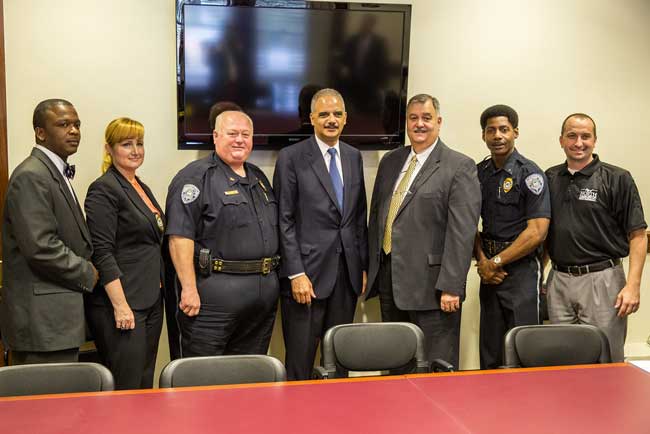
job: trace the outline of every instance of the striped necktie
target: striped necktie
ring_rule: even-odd
[[[386,221],[383,243],[383,249],[386,254],[391,254],[392,238],[392,226],[398,211],[402,203],[408,188],[410,180],[417,164],[417,157],[415,154],[411,160],[407,169],[392,196]]]

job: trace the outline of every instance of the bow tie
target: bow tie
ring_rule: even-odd
[[[75,165],[66,164],[66,165],[64,168],[64,173],[65,177],[71,180],[74,178],[76,170]]]

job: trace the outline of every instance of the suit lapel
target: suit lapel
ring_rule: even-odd
[[[307,143],[307,149],[305,153],[318,179],[328,194],[330,199],[339,211],[341,211],[338,204],[329,173],[327,169],[322,155],[313,135]]]
[[[128,180],[121,175],[118,170],[111,166],[111,172],[121,186],[124,190],[126,195],[138,211],[142,213],[145,218],[149,221],[151,227],[158,239],[161,235],[154,215],[135,189]],[[143,184],[141,182],[140,185],[144,188]],[[155,206],[159,209],[158,205]]]
[[[47,155],[37,148],[33,148],[31,155],[40,160],[49,170],[53,178],[57,183],[66,201],[71,209],[73,215],[83,237],[90,247],[92,245],[92,241],[86,224],[85,219],[77,198],[72,193],[65,180],[54,163],[50,159]]]
[[[436,145],[436,146],[427,159],[411,184],[408,192],[403,200],[401,205],[397,213],[396,218],[408,204],[412,199],[418,190],[440,166],[440,159],[444,148],[446,147],[440,139]]]
[[[344,195],[343,200],[344,208],[343,212],[345,217],[354,207],[351,188],[353,182],[353,176],[355,173],[352,166],[352,156],[353,154],[350,149],[341,142],[339,142],[339,146],[341,154],[341,160],[343,173],[344,191]],[[365,186],[361,186],[361,188],[365,188]]]

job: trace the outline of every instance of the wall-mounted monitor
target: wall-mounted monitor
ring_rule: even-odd
[[[242,0],[177,0],[177,71],[178,131],[179,149],[213,149],[209,119],[210,107],[217,102],[234,102],[250,115],[254,122],[254,149],[278,149],[304,139],[313,133],[309,118],[311,96],[320,88],[331,87],[340,91],[344,98],[348,117],[342,140],[361,149],[390,149],[404,143],[405,108],[407,87],[411,5],[301,1]]]

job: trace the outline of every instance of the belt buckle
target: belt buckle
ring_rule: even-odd
[[[262,274],[265,275],[269,274],[271,270],[272,264],[272,258],[263,258],[262,261]]]
[[[568,274],[569,274],[573,276],[580,276],[584,273],[581,272],[581,266],[577,266],[568,266]],[[573,269],[577,270],[574,272],[571,270]]]

